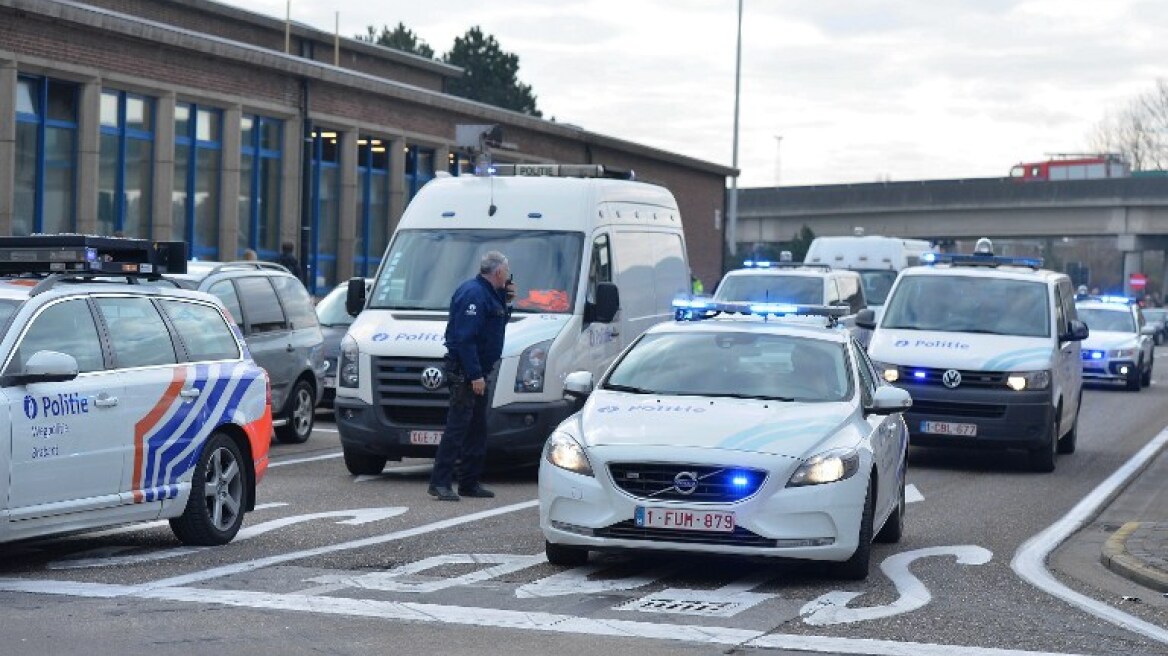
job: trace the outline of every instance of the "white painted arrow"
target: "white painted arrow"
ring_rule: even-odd
[[[613,566],[609,564],[598,564],[573,568],[522,586],[516,590],[516,598],[538,598],[568,595],[599,594],[620,590],[627,590],[642,587],[672,575],[680,568],[675,565],[668,565],[655,568],[641,575],[618,578],[593,580],[588,577]]]
[[[914,484],[907,484],[905,491],[905,503],[913,503],[923,501],[924,497],[919,490]]]
[[[149,551],[123,555],[111,555],[126,551],[129,547],[104,547],[84,552],[78,557],[55,561],[48,564],[47,569],[57,570],[104,567],[165,559],[194,554],[210,547],[180,547]],[[391,518],[409,511],[407,507],[384,507],[329,511],[298,515],[272,520],[239,530],[234,541],[243,541],[287,526],[318,519],[335,518],[349,518],[335,523],[350,525],[358,525]]]
[[[931,594],[922,582],[909,571],[909,565],[916,559],[933,556],[955,555],[957,564],[982,565],[992,560],[992,552],[978,546],[966,545],[962,546],[945,546],[920,549],[896,554],[886,559],[881,565],[881,569],[895,585],[901,597],[888,605],[859,608],[847,608],[848,602],[864,593],[844,591],[835,591],[825,594],[803,606],[800,612],[806,623],[815,626],[848,623],[883,618],[915,610],[925,606],[931,599]]]

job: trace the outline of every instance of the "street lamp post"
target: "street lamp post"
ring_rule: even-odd
[[[783,137],[782,135],[774,135],[774,139],[776,140],[776,150],[775,173],[775,185],[777,188],[780,184],[781,164],[781,144]]]
[[[737,200],[738,154],[740,85],[742,14],[743,0],[738,0],[735,81],[733,132],[731,188],[727,206],[727,239],[729,252],[732,256],[736,254],[737,234]]]

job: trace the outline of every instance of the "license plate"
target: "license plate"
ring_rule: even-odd
[[[336,378],[332,376],[327,376],[324,380],[325,388],[336,388]]]
[[[637,527],[716,532],[733,532],[735,525],[735,514],[729,511],[695,510],[668,508],[657,508],[637,507],[635,511],[635,523]]]
[[[921,432],[926,433],[961,436],[977,436],[977,424],[943,422],[927,421],[921,421]]]
[[[410,443],[414,445],[438,445],[443,435],[443,431],[412,430],[409,435]]]

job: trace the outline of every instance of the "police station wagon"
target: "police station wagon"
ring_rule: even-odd
[[[185,544],[225,544],[238,533],[245,512],[255,508],[255,486],[265,472],[272,430],[268,381],[265,372],[252,361],[244,343],[214,296],[177,289],[156,279],[165,261],[183,266],[186,246],[137,240],[64,235],[0,238],[0,506],[0,542],[127,522],[168,519],[175,535]]]
[[[691,321],[731,312],[752,313],[750,304],[698,301],[700,309],[679,309],[679,321],[654,326],[633,343],[604,375],[593,391],[591,372],[570,373],[564,385],[570,393],[588,397],[581,409],[558,426],[547,441],[539,472],[539,508],[547,558],[552,564],[577,565],[587,561],[589,551],[648,550],[787,558],[826,562],[842,578],[861,579],[868,575],[871,541],[898,542],[904,524],[907,430],[899,413],[912,404],[909,394],[881,381],[858,342],[835,324],[845,308],[754,305],[753,312],[770,318]]]

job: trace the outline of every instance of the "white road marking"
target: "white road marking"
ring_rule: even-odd
[[[597,635],[803,651],[834,654],[852,654],[870,656],[1072,656],[1076,655],[991,648],[821,636],[770,634],[766,631],[736,628],[587,618],[560,614],[455,606],[277,593],[180,587],[148,589],[136,586],[11,579],[0,579],[0,589],[38,594],[51,594],[99,598],[134,596],[148,599],[333,615],[537,631],[566,634]]]
[[[114,528],[101,530],[92,532],[85,532],[83,535],[88,538],[93,538],[106,537],[156,528],[168,526],[170,522],[167,520],[153,521],[127,525]],[[273,502],[275,503],[257,504],[255,508],[256,511],[285,506],[289,504],[282,502]],[[53,540],[59,539],[56,535]]]
[[[604,594],[612,591],[633,589],[646,586],[676,573],[680,567],[676,565],[664,565],[635,576],[607,579],[589,579],[593,575],[610,568],[612,564],[594,564],[570,569],[519,587],[515,592],[516,598],[538,598],[569,595],[590,594]]]
[[[1163,643],[1168,643],[1168,630],[1150,623],[1079,593],[1058,581],[1045,566],[1048,555],[1074,533],[1096,516],[1100,508],[1114,499],[1133,477],[1140,473],[1168,442],[1168,428],[1165,428],[1142,449],[1085,497],[1064,517],[1027,541],[1017,551],[1010,565],[1020,577],[1046,592],[1103,620]]]
[[[714,590],[698,590],[669,588],[617,606],[612,609],[650,613],[690,615],[710,617],[731,617],[778,595],[748,592],[752,589],[768,581],[771,576],[760,572],[756,572]]]
[[[931,602],[931,594],[924,584],[909,571],[909,564],[920,558],[935,556],[956,556],[956,563],[971,565],[981,565],[991,561],[992,552],[978,546],[942,546],[919,549],[895,554],[882,562],[881,569],[894,584],[901,597],[888,605],[858,608],[847,608],[847,602],[864,593],[844,591],[829,592],[803,606],[800,612],[807,624],[818,626],[856,622],[884,618],[918,609]]]
[[[913,484],[908,484],[905,489],[905,503],[913,503],[922,501],[925,499],[917,487]]]
[[[286,459],[275,461],[270,461],[268,467],[269,469],[288,465],[332,459],[343,457],[343,452],[336,452],[327,454],[302,458]]]
[[[313,432],[318,431],[332,433],[338,433],[339,435],[339,430],[335,428],[324,427],[316,426],[314,424]]]
[[[547,562],[545,556],[540,553],[528,556],[511,554],[450,554],[428,558],[401,566],[385,572],[375,572],[356,576],[330,575],[307,579],[311,582],[347,587],[409,593],[428,593],[459,585],[471,585]],[[482,568],[459,576],[448,578],[439,578],[423,581],[403,581],[403,577],[419,574],[434,568],[453,564],[489,564],[495,566]]]

